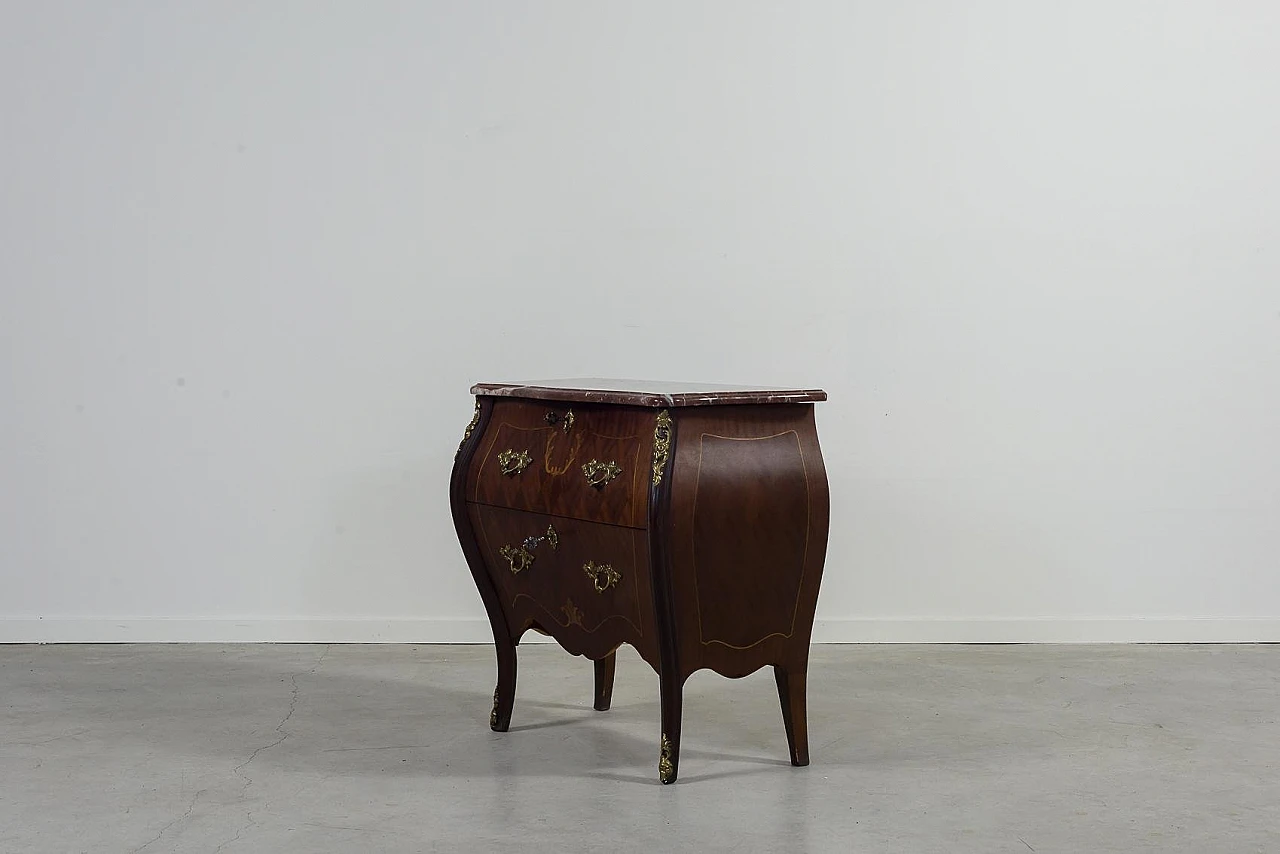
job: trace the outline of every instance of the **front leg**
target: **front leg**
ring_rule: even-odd
[[[682,682],[674,676],[660,676],[662,733],[660,745],[659,778],[663,784],[669,784],[677,780],[679,759],[682,707]]]
[[[788,743],[791,761],[794,766],[807,766],[809,762],[807,727],[806,694],[806,671],[802,669],[788,669],[776,664],[774,669]]]
[[[498,680],[494,696],[494,702],[490,717],[490,728],[496,732],[508,732],[513,709],[517,671],[516,645],[502,638],[495,637],[495,644],[497,658]]]
[[[594,709],[598,711],[605,711],[610,708],[616,665],[616,652],[610,652],[607,656],[594,662]]]

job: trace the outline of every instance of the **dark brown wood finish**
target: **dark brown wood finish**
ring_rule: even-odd
[[[467,508],[465,499],[466,475],[472,458],[487,428],[493,408],[493,402],[477,398],[473,415],[456,454],[450,482],[450,500],[452,516],[462,549],[485,608],[494,637],[498,676],[489,724],[494,731],[504,732],[508,730],[513,707],[517,671],[516,639],[511,636],[494,580],[485,563]]]
[[[610,708],[616,665],[616,653],[611,652],[606,656],[594,662],[595,677],[594,682],[595,689],[593,706],[596,711],[606,711]]]
[[[630,643],[651,663],[657,660],[654,616],[650,595],[648,544],[643,530],[474,504],[468,509],[472,526],[480,541],[480,552],[498,591],[510,635],[517,640],[529,628],[535,625],[558,641],[569,652],[597,660],[612,653],[621,642]],[[542,540],[527,551],[534,558],[528,566],[515,573],[501,551],[506,546],[518,551],[528,536]],[[619,576],[609,583],[600,572],[606,566]],[[558,543],[554,548],[546,537],[549,526],[555,530]],[[600,580],[594,580],[585,572],[588,562],[596,569]]]
[[[682,722],[682,691],[686,677],[681,671],[672,575],[670,494],[674,478],[673,463],[676,458],[677,438],[674,420],[660,423],[654,428],[663,430],[667,446],[665,460],[655,452],[649,510],[649,544],[651,557],[653,599],[658,622],[661,729],[659,760],[659,779],[665,785],[677,780]],[[670,415],[664,410],[658,420]]]
[[[827,480],[817,439],[812,404],[684,410],[677,415],[676,472],[671,490],[671,570],[681,673],[685,676],[706,667],[729,677],[742,677],[770,663],[804,670],[825,555],[829,517]]]
[[[500,674],[491,724],[501,731],[508,727],[515,681],[515,643],[530,628],[552,635],[566,650],[595,660],[594,708],[610,707],[617,645],[630,642],[658,673],[661,696],[660,780],[672,783],[678,775],[683,682],[700,668],[737,678],[772,665],[792,764],[808,765],[806,698],[808,651],[826,549],[829,514],[828,488],[810,401],[826,399],[820,390],[725,389],[713,406],[708,388],[684,389],[683,405],[670,387],[598,383],[610,391],[582,390],[587,380],[556,390],[545,385],[480,385],[479,422],[460,450],[451,487],[455,523],[494,632]],[[621,469],[603,485],[591,486],[580,468],[593,457]],[[501,473],[495,457],[509,446],[531,458],[520,473]],[[670,424],[665,460],[655,439],[659,424]]]
[[[647,455],[652,439],[653,411],[635,408],[580,405],[571,407],[513,399],[496,401],[491,426],[472,464],[468,501],[641,528],[645,526],[649,460]],[[528,462],[521,470],[504,473],[501,458],[504,452],[527,455]],[[610,467],[607,474],[598,474],[595,486],[583,466]]]

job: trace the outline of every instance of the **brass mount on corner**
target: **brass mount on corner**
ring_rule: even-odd
[[[653,477],[652,482],[654,486],[660,485],[670,452],[672,420],[667,410],[662,410],[656,417],[654,436],[653,457]]]
[[[660,781],[664,784],[668,784],[673,782],[675,778],[674,764],[672,757],[672,744],[667,736],[664,732],[661,737],[660,750],[659,773]]]
[[[464,435],[460,443],[455,457],[461,454],[462,449],[474,431],[479,421],[481,413],[481,404],[478,396],[475,400],[473,415],[464,432]]]

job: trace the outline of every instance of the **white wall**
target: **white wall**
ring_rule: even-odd
[[[951,640],[1280,639],[1280,5],[1268,2],[405,3],[25,2],[0,4],[0,639],[485,639],[484,615],[455,541],[447,508],[447,476],[477,380],[593,375],[825,386],[832,399],[819,410],[835,514],[817,636],[827,639]]]

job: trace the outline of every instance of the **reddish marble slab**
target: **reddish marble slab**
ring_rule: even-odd
[[[534,381],[522,383],[477,383],[470,390],[473,395],[557,401],[655,407],[682,407],[733,404],[765,404],[819,402],[828,399],[825,391],[818,389],[797,389],[744,385],[732,385],[593,378],[574,378]]]

